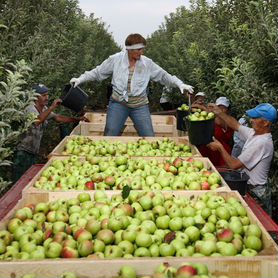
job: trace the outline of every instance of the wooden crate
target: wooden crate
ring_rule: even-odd
[[[162,140],[165,138],[163,137],[136,137],[126,136],[122,137],[116,136],[85,136],[85,137],[95,141],[106,140],[104,141],[115,142],[119,142],[123,143],[136,142],[141,139],[143,139],[149,142],[153,142],[158,140]],[[49,155],[49,158],[53,156],[60,156],[64,155],[63,153],[66,143],[70,140],[76,137],[81,136],[79,135],[71,135],[65,137],[53,150]],[[170,140],[174,142],[178,145],[184,144],[189,146],[191,147],[192,155],[195,156],[202,156],[196,146],[192,145],[189,141],[188,137],[171,137]]]
[[[49,160],[44,166],[34,177],[27,185],[23,190],[23,194],[33,192],[38,192],[36,193],[45,192],[47,191],[40,189],[34,187],[35,182],[40,178],[42,172],[52,164],[53,160],[58,159],[62,160],[67,159],[68,159],[68,156],[52,156]],[[194,157],[194,160],[202,161],[204,164],[205,168],[213,172],[219,173],[215,167],[210,161],[208,158],[200,157]],[[221,182],[222,186],[213,191],[231,191],[230,187],[228,185],[221,175],[220,174]],[[170,157],[142,157],[143,159],[148,160],[155,158],[156,159],[160,162],[167,160]],[[78,191],[76,190],[69,190],[64,192],[74,191]],[[81,160],[85,160],[85,157],[81,157]],[[62,192],[62,190],[60,191],[54,191],[57,192]],[[114,191],[118,191],[116,190],[111,190]],[[139,157],[135,157],[133,158],[137,158]],[[132,157],[129,158],[132,159]],[[187,159],[189,158],[184,158]]]
[[[86,113],[85,115],[91,122],[82,122],[72,131],[70,135],[76,135],[97,136],[103,136],[105,126],[106,118],[106,113]],[[175,137],[179,135],[176,128],[176,120],[175,116],[163,115],[151,115],[155,136],[162,137]],[[123,130],[121,135],[126,136],[138,136],[136,129],[134,127],[133,123],[129,117],[126,122]]]
[[[126,265],[134,266],[137,270],[139,275],[150,275],[160,263],[167,262],[176,267],[185,262],[197,262],[206,264],[209,268],[210,272],[216,275],[225,275],[229,277],[277,277],[278,267],[277,269],[278,252],[278,248],[276,244],[259,221],[246,204],[238,192],[233,191],[231,192],[219,192],[214,194],[223,196],[224,198],[233,197],[239,200],[245,207],[251,223],[256,223],[262,229],[262,240],[264,248],[257,256],[253,257],[204,257],[186,257],[182,258],[178,257],[142,258],[126,259],[92,259],[88,258],[78,259],[62,259],[29,260],[21,261],[17,260],[13,261],[0,261],[0,277],[19,277],[25,273],[35,273],[37,277],[56,277],[66,271],[75,272],[80,277],[108,277],[115,276],[121,266]],[[39,194],[32,193],[24,196],[5,218],[0,224],[0,229],[5,228],[9,219],[11,219],[16,209],[22,208],[25,205],[62,199],[69,199],[77,196],[78,192],[71,192],[67,193],[57,193],[49,194],[45,193]],[[194,198],[199,195],[205,194],[205,192],[194,193],[190,192],[178,192],[176,191],[172,193],[176,196],[185,196]],[[106,195],[112,196],[118,193],[110,192]],[[89,192],[92,196],[94,192]]]

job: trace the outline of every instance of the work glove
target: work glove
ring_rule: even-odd
[[[181,84],[179,87],[180,90],[183,95],[185,90],[186,91],[190,94],[192,95],[194,93],[194,89],[192,88],[195,88],[191,86],[186,84]]]
[[[75,88],[76,87],[81,83],[79,78],[73,78],[70,80],[70,84]]]

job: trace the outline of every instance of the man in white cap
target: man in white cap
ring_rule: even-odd
[[[105,136],[116,136],[120,135],[127,118],[130,117],[134,124],[139,136],[154,136],[154,134],[148,102],[147,88],[149,81],[154,81],[171,88],[175,87],[179,88],[182,94],[186,92],[193,94],[193,87],[185,84],[175,76],[171,75],[155,63],[150,59],[143,55],[146,44],[146,39],[139,34],[130,34],[125,41],[125,49],[122,51],[111,56],[100,65],[90,71],[87,71],[77,78],[72,78],[69,82],[75,86],[88,81],[101,81],[112,76],[112,83],[113,91],[109,102],[104,133]]]
[[[274,149],[271,131],[271,125],[277,121],[277,111],[270,103],[263,103],[250,110],[246,111],[246,115],[251,119],[252,128],[241,125],[239,123],[236,119],[224,113],[218,106],[214,106],[213,112],[224,121],[230,127],[234,130],[239,132],[239,135],[246,140],[240,155],[236,158],[227,153],[222,144],[216,140],[208,145],[213,150],[219,151],[230,169],[241,169],[249,176],[248,185],[248,191],[261,205],[270,215],[272,214],[271,195],[271,189],[268,183],[268,175],[273,154]]]
[[[205,105],[205,101],[206,95],[204,92],[199,92],[195,95],[194,102],[195,103],[199,103],[197,104]]]

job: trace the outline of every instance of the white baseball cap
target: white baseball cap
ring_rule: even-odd
[[[214,104],[218,105],[222,105],[228,108],[230,105],[230,100],[228,98],[224,97],[219,97],[216,101],[216,103]]]
[[[196,97],[200,96],[205,97],[205,93],[203,92],[199,92],[194,96]]]

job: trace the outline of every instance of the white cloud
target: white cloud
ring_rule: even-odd
[[[101,18],[104,23],[105,21],[107,28],[109,25],[108,31],[111,32],[115,40],[119,45],[123,45],[124,41],[128,34],[137,32],[146,37],[158,29],[159,25],[164,22],[164,17],[175,11],[177,7],[184,6],[189,7],[189,0],[79,0],[79,6],[87,16],[92,13],[98,18]]]

